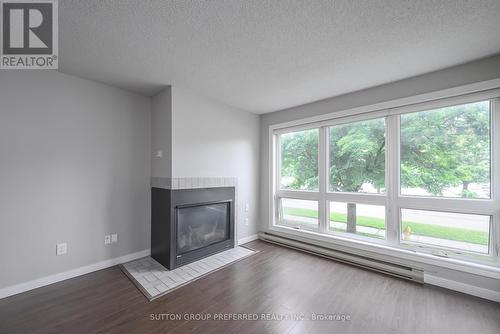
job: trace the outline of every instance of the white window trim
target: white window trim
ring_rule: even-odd
[[[500,79],[480,83],[414,97],[401,99],[300,120],[273,125],[269,127],[270,196],[272,200],[269,217],[269,230],[298,235],[305,233],[308,238],[319,241],[327,241],[334,244],[338,243],[355,248],[360,245],[385,254],[389,247],[389,253],[395,254],[409,251],[424,263],[429,263],[429,256],[445,267],[452,262],[461,263],[473,271],[478,266],[490,268],[495,272],[500,272],[499,246],[500,234],[500,170],[500,90]],[[399,185],[400,169],[399,160],[399,141],[391,136],[396,135],[399,139],[399,115],[412,112],[433,109],[446,106],[468,103],[487,99],[491,99],[491,199],[474,200],[457,198],[430,198],[418,196],[401,196]],[[280,134],[320,127],[319,167],[320,187],[328,187],[327,182],[320,180],[327,177],[327,126],[375,118],[386,117],[386,194],[338,193],[332,193],[322,189],[318,192],[308,192],[292,190],[278,190],[280,170],[275,158],[279,156],[279,143],[276,137]],[[439,258],[431,254],[437,247],[418,246],[418,252],[399,241],[400,235],[399,222],[400,208],[448,211],[460,213],[470,213],[489,214],[493,217],[490,238],[490,256],[481,256],[473,261],[466,260],[471,256],[454,255],[452,251],[449,258]],[[386,206],[386,238],[380,246],[378,240],[351,235],[347,238],[338,235],[326,234],[327,200],[346,202],[351,201],[366,204],[381,204]],[[279,196],[293,198],[318,200],[320,228],[318,232],[291,230],[276,224],[276,204]],[[409,101],[409,105],[402,104]]]

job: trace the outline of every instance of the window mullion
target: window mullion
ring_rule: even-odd
[[[318,205],[319,213],[319,231],[323,233],[327,232],[328,218],[326,198],[326,193],[328,185],[328,141],[327,128],[322,126],[319,130],[319,146],[318,151],[319,155],[318,159],[319,191],[319,201]]]
[[[280,189],[281,181],[281,137],[278,135],[274,135],[274,149],[275,153],[274,157],[275,163],[275,168],[274,173],[275,179],[274,190],[275,188],[275,193],[273,197],[273,223],[278,223],[281,217],[281,208],[279,200],[278,195]]]
[[[387,242],[398,246],[399,242],[400,219],[399,218],[399,178],[399,148],[400,144],[399,127],[399,116],[397,115],[387,116],[386,123],[386,170],[385,175],[387,196],[386,201],[386,233]]]
[[[491,99],[490,109],[491,107],[491,156],[491,197],[494,203],[496,203],[496,214],[493,214],[491,230],[491,254],[497,257],[497,263],[500,264],[500,196],[500,98]]]

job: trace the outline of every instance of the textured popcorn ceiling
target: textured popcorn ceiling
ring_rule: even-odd
[[[59,0],[60,70],[69,73],[150,95],[166,84],[182,87],[242,109],[258,113],[269,112],[421,74],[495,54],[500,52],[500,0],[435,0],[266,0],[200,0],[196,1],[136,0]]]

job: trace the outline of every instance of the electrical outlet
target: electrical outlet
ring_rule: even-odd
[[[105,235],[104,242],[105,245],[110,244],[111,244],[111,236],[109,235]]]
[[[118,242],[118,234],[116,233],[114,234],[112,234],[111,237],[111,242],[114,243]]]
[[[56,255],[58,256],[63,255],[67,253],[67,243],[59,243],[57,244],[56,245]]]
[[[245,225],[248,226],[249,226],[249,218],[245,218]]]

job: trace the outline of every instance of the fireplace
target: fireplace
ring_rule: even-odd
[[[234,213],[235,187],[219,187],[217,188],[180,189],[173,190],[158,188],[152,188],[152,212],[151,235],[151,256],[164,266],[170,270],[218,252],[234,247]]]

